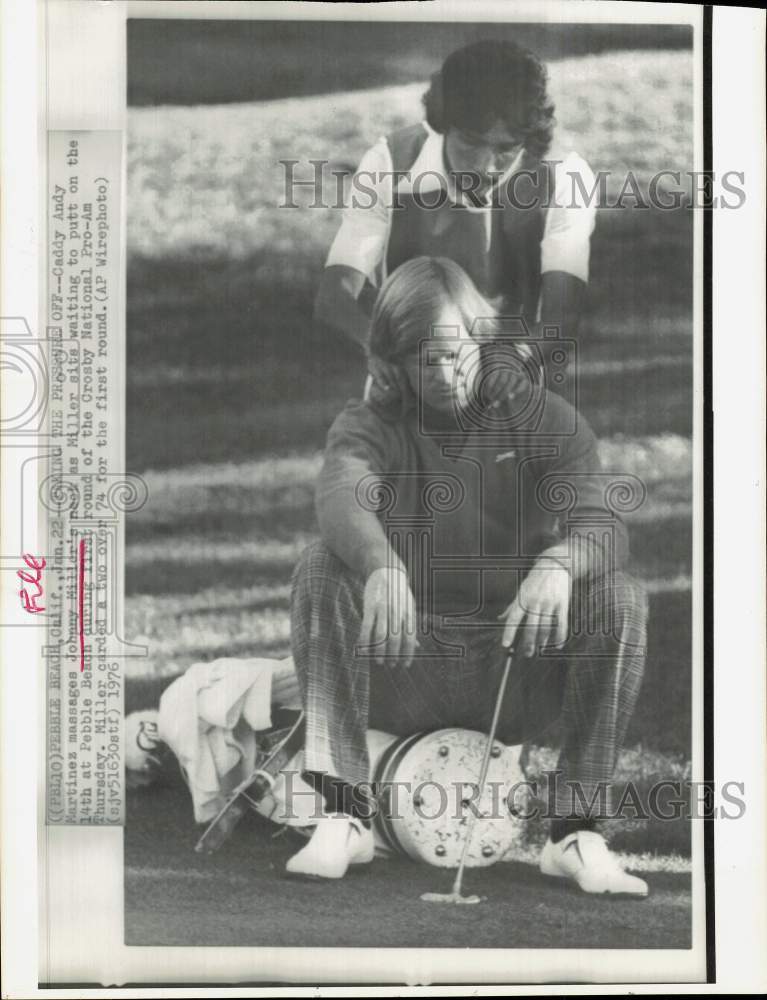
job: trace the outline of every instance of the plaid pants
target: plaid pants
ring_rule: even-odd
[[[381,666],[357,647],[363,611],[364,580],[353,573],[319,541],[304,551],[294,572],[291,603],[292,650],[306,715],[305,769],[330,774],[352,785],[371,780],[365,733],[369,727],[400,736],[449,726],[488,731],[505,659],[500,621],[456,628],[433,620],[419,637],[418,652],[410,668],[386,661]],[[646,645],[646,598],[640,585],[621,572],[574,584],[569,638],[563,649],[528,659],[515,658],[501,712],[497,737],[508,745],[533,741],[560,718],[562,737],[554,804],[558,816],[585,811],[570,786],[577,782],[587,802],[611,779],[617,758],[640,689]]]

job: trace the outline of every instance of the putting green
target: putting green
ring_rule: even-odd
[[[530,864],[504,863],[488,868],[466,870],[463,893],[487,897],[477,906],[434,906],[422,902],[423,893],[450,893],[455,872],[414,863],[405,858],[377,859],[370,865],[356,867],[341,881],[329,883],[285,877],[283,864],[303,840],[289,831],[274,839],[275,827],[252,814],[219,853],[208,858],[193,853],[198,832],[192,821],[190,801],[183,787],[136,792],[130,795],[125,840],[125,915],[127,945],[527,948],[689,948],[692,921],[689,874],[645,873],[651,894],[647,900],[593,898],[542,875]]]

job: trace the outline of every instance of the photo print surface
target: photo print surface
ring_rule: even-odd
[[[133,20],[127,23],[127,466],[147,483],[148,501],[127,520],[125,632],[149,654],[129,662],[126,684],[128,799],[125,839],[125,942],[134,945],[555,949],[688,949],[692,942],[693,581],[694,294],[694,69],[693,28],[672,24]],[[424,894],[452,895],[475,905],[430,905]]]

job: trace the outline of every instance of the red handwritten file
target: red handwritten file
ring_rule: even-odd
[[[43,597],[43,586],[41,582],[42,571],[46,564],[45,558],[41,557],[37,558],[28,554],[23,554],[23,559],[30,571],[18,570],[17,575],[25,585],[20,590],[20,597],[24,608],[28,613],[35,614],[45,611],[45,607],[37,603]],[[35,588],[31,594],[29,588]]]

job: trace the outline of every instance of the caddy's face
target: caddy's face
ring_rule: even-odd
[[[480,377],[480,347],[465,327],[462,315],[454,306],[443,309],[434,326],[430,337],[421,344],[419,354],[408,359],[405,366],[409,382],[417,397],[429,407],[442,412],[454,411],[456,407],[465,408],[476,395]]]
[[[483,133],[478,133],[452,128],[448,129],[445,136],[445,151],[446,165],[452,172],[476,173],[479,177],[481,191],[491,185],[494,179],[493,175],[502,174],[510,169],[523,149],[523,143],[519,137],[514,135],[503,123],[497,122],[491,129]]]

